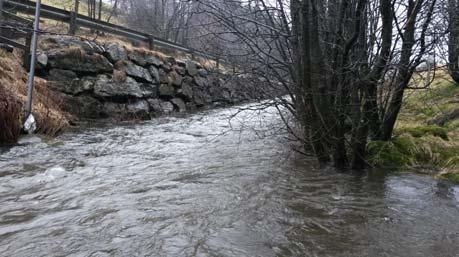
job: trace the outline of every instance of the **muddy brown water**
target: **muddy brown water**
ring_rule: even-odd
[[[421,175],[377,171],[355,174],[316,169],[313,162],[293,155],[281,132],[276,130],[280,121],[274,113],[251,111],[230,119],[236,108],[214,110],[181,118],[163,118],[136,125],[94,128],[79,132],[71,133],[49,140],[32,136],[23,138],[18,146],[0,150],[0,256],[235,256],[240,257],[305,256],[459,256],[459,187]]]

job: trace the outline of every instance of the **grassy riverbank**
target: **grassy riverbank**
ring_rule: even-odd
[[[459,182],[459,120],[456,114],[459,110],[459,85],[452,83],[444,70],[438,71],[435,79],[430,87],[423,89],[408,90],[405,99],[404,105],[397,124],[396,135],[394,139],[390,142],[383,142],[377,141],[369,143],[370,161],[374,166],[393,167],[404,167],[419,172],[434,171],[438,177]]]

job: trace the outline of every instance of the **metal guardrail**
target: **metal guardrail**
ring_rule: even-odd
[[[74,18],[78,26],[96,30],[134,40],[145,42],[151,45],[162,47],[202,57],[219,61],[217,57],[198,50],[189,48],[175,43],[171,41],[165,40],[154,36],[150,34],[138,31],[121,26],[106,22],[93,19],[83,15],[79,14]],[[68,11],[46,5],[41,5],[41,17],[71,24],[70,23],[72,18],[73,12]],[[27,0],[4,0],[4,4],[3,8],[6,9],[10,8],[16,12],[33,15],[35,12],[35,2]]]

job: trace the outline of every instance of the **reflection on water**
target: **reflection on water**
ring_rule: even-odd
[[[409,174],[386,176],[384,171],[376,171],[369,174],[343,174],[332,171],[315,169],[312,161],[303,160],[292,155],[281,136],[266,135],[280,123],[274,113],[248,112],[228,122],[235,109],[224,109],[183,118],[165,118],[138,125],[109,128],[98,128],[83,132],[67,134],[53,140],[44,140],[34,137],[22,139],[21,145],[0,151],[0,256],[251,256],[457,256],[459,252],[459,188],[444,182],[438,182],[428,177]]]

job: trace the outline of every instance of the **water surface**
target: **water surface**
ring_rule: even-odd
[[[0,150],[0,256],[210,256],[265,257],[278,256],[459,256],[459,187],[424,176],[411,174],[387,175],[383,171],[360,174],[345,174],[315,169],[313,161],[298,158],[291,152],[281,131],[276,130],[280,121],[274,113],[252,111],[231,119],[237,109],[229,108],[211,111],[182,118],[164,118],[137,125],[97,128],[75,133],[66,134],[51,140],[34,137],[23,138],[19,146]]]

